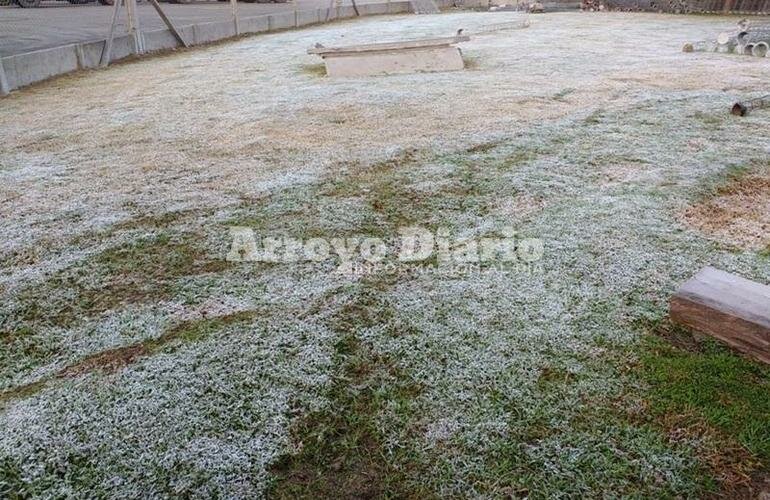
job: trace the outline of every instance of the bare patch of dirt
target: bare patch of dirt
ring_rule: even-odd
[[[147,346],[143,343],[136,344],[113,349],[94,354],[75,364],[65,368],[58,373],[58,377],[72,377],[97,370],[112,372],[126,365],[130,364],[136,359],[149,353]]]
[[[684,351],[692,353],[699,353],[703,351],[703,347],[706,337],[693,331],[674,324],[668,317],[653,327],[652,333],[657,336],[665,339],[674,346]]]
[[[754,456],[743,447],[696,416],[668,414],[660,422],[666,431],[668,439],[671,443],[684,442],[698,442],[700,450],[699,457],[708,468],[718,485],[717,490],[705,495],[705,498],[720,499],[770,499],[770,471]]]
[[[715,499],[720,499],[729,498],[739,500],[770,500],[770,472],[766,470],[752,472],[747,479],[738,484],[731,485],[723,483],[723,489],[718,493],[711,496]]]
[[[770,247],[770,164],[732,179],[715,191],[714,195],[686,208],[681,216],[684,222],[714,239],[749,250],[761,251]]]
[[[766,474],[760,462],[742,446],[720,432],[697,416],[682,414],[666,414],[660,423],[666,432],[669,443],[700,443],[699,458],[707,467],[718,484],[718,492],[713,493],[715,498],[755,498],[757,496],[749,494],[754,488],[756,478]]]

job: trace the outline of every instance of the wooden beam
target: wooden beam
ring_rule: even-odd
[[[711,267],[706,267],[694,277],[681,286],[670,301],[670,314],[672,321],[717,338],[739,351],[762,362],[770,364],[770,287]]]
[[[180,44],[186,48],[190,45],[186,42],[170,20],[165,14],[157,0],[149,0],[150,2],[166,25]]]
[[[764,96],[749,100],[735,103],[731,109],[731,114],[738,116],[745,116],[754,110],[765,108],[770,108],[770,94]]]

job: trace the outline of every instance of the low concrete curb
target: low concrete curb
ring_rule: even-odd
[[[98,68],[105,41],[100,40],[68,45],[0,58],[0,94],[6,94],[11,91],[56,76],[83,69]],[[352,6],[293,11],[259,16],[239,18],[239,35],[259,33],[290,29],[342,19],[355,18],[356,14]],[[235,22],[230,21],[199,24],[177,27],[182,37],[191,45],[198,45],[231,38],[236,36]],[[169,29],[142,32],[146,53],[167,50],[181,47]],[[403,13],[413,12],[409,1],[394,1],[385,3],[370,3],[357,6],[361,16]],[[110,61],[117,61],[137,53],[135,39],[130,35],[114,37]],[[452,0],[444,0],[437,3],[445,7],[452,5]]]
[[[60,75],[83,69],[98,68],[106,40],[97,40],[46,49],[0,58],[0,95],[4,95],[13,90]],[[357,17],[353,6],[335,7],[293,11],[258,16],[240,17],[238,34],[234,21],[211,22],[176,27],[181,36],[192,46],[228,39],[240,35],[262,33],[296,28]],[[144,43],[144,54],[178,48],[180,44],[168,29],[141,32],[141,36]],[[367,3],[357,6],[361,16],[396,14],[415,12],[409,0],[397,0],[377,3]],[[131,34],[114,37],[110,62],[118,61],[137,54],[136,41]],[[466,9],[489,10],[489,0],[434,0],[440,9],[455,7]],[[577,9],[580,5],[570,0],[545,0],[546,10],[562,10]]]

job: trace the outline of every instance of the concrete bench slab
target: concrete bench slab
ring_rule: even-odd
[[[334,77],[352,77],[421,72],[453,71],[464,69],[464,63],[459,48],[453,45],[461,42],[470,41],[469,36],[458,36],[430,39],[408,40],[397,42],[380,43],[342,47],[328,47],[318,46],[308,49],[309,54],[318,55],[323,58],[328,75]]]

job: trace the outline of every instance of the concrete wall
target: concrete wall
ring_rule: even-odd
[[[203,44],[232,37],[236,35],[234,21],[222,21],[220,22],[213,22],[197,24],[193,26],[193,37],[191,45],[196,45]],[[185,38],[189,44],[189,39]]]
[[[74,44],[60,47],[11,56],[2,59],[2,62],[9,88],[14,89],[61,74],[79,69],[77,53]]]
[[[0,58],[0,94],[59,75],[78,70],[98,67],[105,44],[105,40],[74,44]],[[241,17],[239,21],[240,34],[259,33],[300,27],[334,20],[356,17],[353,6],[338,7],[306,10],[250,17]],[[188,45],[199,45],[229,38],[236,36],[235,23],[231,21],[223,21],[176,27]],[[174,49],[180,46],[170,29],[142,32],[146,52]],[[411,12],[411,5],[407,0],[370,4],[358,6],[361,16]],[[110,61],[118,61],[136,53],[135,41],[130,35],[114,37]],[[440,5],[454,3],[448,0],[439,0]]]

